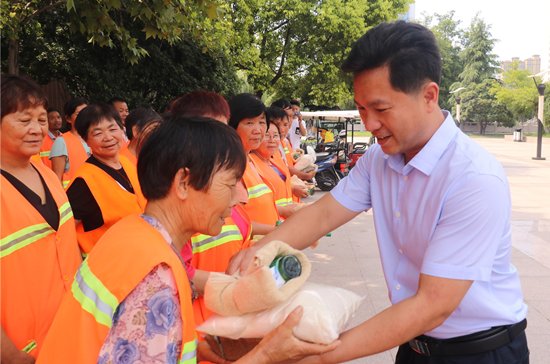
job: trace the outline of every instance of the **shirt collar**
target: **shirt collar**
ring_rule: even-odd
[[[427,143],[413,159],[409,163],[410,166],[429,176],[444,153],[450,144],[455,138],[458,132],[458,129],[451,115],[448,111],[442,110],[445,119],[441,125]]]
[[[403,174],[407,174],[414,168],[429,176],[435,167],[437,163],[447,148],[458,132],[458,129],[450,113],[446,110],[442,110],[445,119],[441,125],[432,136],[426,144],[414,157],[407,165],[403,166],[404,159],[402,154],[394,155],[384,155],[384,158],[388,159],[389,165],[392,169]]]

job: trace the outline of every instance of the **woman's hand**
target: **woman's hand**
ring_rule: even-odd
[[[292,191],[293,195],[298,196],[296,197],[304,198],[309,196],[308,190],[307,186],[303,185],[292,185]]]

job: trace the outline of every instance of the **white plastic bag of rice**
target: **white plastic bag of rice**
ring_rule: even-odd
[[[235,339],[246,338],[261,338],[283,322],[288,315],[298,306],[303,306],[303,315],[300,322],[294,329],[294,334],[299,338],[306,341],[323,344],[328,344],[336,340],[361,303],[364,298],[346,289],[327,285],[307,282],[301,289],[287,301],[265,311],[237,316],[229,316],[225,317],[216,315],[212,316],[196,329],[207,334]]]

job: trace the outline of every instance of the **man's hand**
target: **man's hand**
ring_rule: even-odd
[[[257,354],[261,359],[255,362],[262,363],[279,363],[288,360],[297,360],[310,355],[318,355],[335,349],[340,343],[339,339],[328,345],[316,344],[303,341],[294,336],[293,329],[299,322],[303,313],[303,308],[300,306],[293,310],[284,322],[278,327],[265,336],[259,344],[251,353]]]
[[[265,244],[257,243],[252,247],[242,250],[237,253],[231,258],[227,269],[226,268],[226,273],[230,275],[234,274],[234,273],[238,272],[242,273],[246,271],[252,263],[257,251],[260,247]]]

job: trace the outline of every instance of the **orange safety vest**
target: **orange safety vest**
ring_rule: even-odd
[[[1,176],[1,229],[0,250],[1,306],[1,324],[4,331],[18,349],[36,357],[42,346],[43,342],[64,294],[69,291],[73,277],[81,261],[75,234],[75,223],[70,205],[56,175],[40,162],[33,164],[43,178],[54,199],[59,211],[59,226],[57,231],[53,230],[43,217],[7,179]]]
[[[121,156],[124,156],[131,162],[136,166],[137,166],[137,157],[133,154],[132,154],[128,148],[128,144],[126,144],[121,147],[120,152],[119,152]]]
[[[269,182],[264,181],[260,175],[258,169],[253,160],[249,160],[242,179],[245,186],[248,192],[249,201],[245,206],[245,210],[252,221],[270,225],[275,225],[279,219],[279,215],[274,202],[273,191],[273,187],[271,187]]]
[[[168,265],[172,271],[177,287],[183,323],[183,341],[179,363],[196,363],[196,336],[192,305],[192,292],[183,264],[172,248],[158,231],[152,227],[138,215],[130,215],[118,222],[105,234],[77,271],[71,290],[65,296],[43,345],[37,364],[66,363],[95,364],[105,340],[109,333],[113,323],[113,318],[120,304],[151,271],[161,263]]]
[[[284,137],[281,141],[287,162],[289,166],[294,166],[295,162],[295,161],[292,155],[293,151],[289,141],[285,138]]]
[[[51,160],[49,159],[52,146],[54,142],[54,139],[52,139],[49,132],[48,132],[44,138],[43,143],[40,150],[40,156],[42,161],[44,165],[51,169]]]
[[[295,161],[292,155],[292,149],[290,145],[290,142],[285,138],[281,140],[281,141],[285,155],[286,161],[288,166],[294,166],[295,162]],[[292,197],[294,203],[298,203],[301,201],[300,197],[293,194]],[[277,161],[279,156],[282,160],[282,157],[279,153],[276,152],[274,156],[276,156],[275,157]]]
[[[249,247],[251,235],[250,219],[242,207],[239,205],[233,207],[245,221],[248,225],[247,236],[243,236],[241,231],[231,216],[226,218],[220,234],[214,237],[203,234],[196,234],[192,236],[191,241],[193,251],[193,255],[191,263],[196,269],[212,272],[225,272],[233,255],[242,250]],[[212,315],[211,311],[207,309],[202,296],[193,302],[195,314],[195,323],[199,325]]]
[[[83,165],[89,156],[86,150],[83,145],[80,137],[76,135],[69,131],[63,134],[62,136],[66,144],[68,156],[67,156],[69,163],[69,170],[63,174],[63,179],[62,183],[64,188],[68,188],[69,184],[73,180],[76,173],[80,166]]]
[[[100,168],[90,163],[84,163],[75,174],[74,179],[79,178],[83,178],[89,188],[101,211],[104,223],[101,227],[90,231],[84,231],[83,224],[77,224],[76,230],[77,234],[77,239],[81,249],[85,254],[89,253],[99,239],[108,229],[122,218],[129,215],[143,212],[146,204],[146,200],[141,191],[137,174],[136,166],[123,156],[119,156],[120,162],[130,181],[134,190],[134,193],[129,192],[125,189],[115,180],[110,175]]]
[[[293,203],[292,196],[291,177],[287,165],[278,165],[275,159],[271,157],[271,162],[279,171],[285,175],[286,179],[284,181],[277,172],[273,170],[272,166],[255,153],[251,153],[250,155],[255,164],[258,168],[259,173],[263,179],[268,181],[273,187],[274,201],[277,206],[286,206]],[[280,161],[282,163],[282,157]]]

